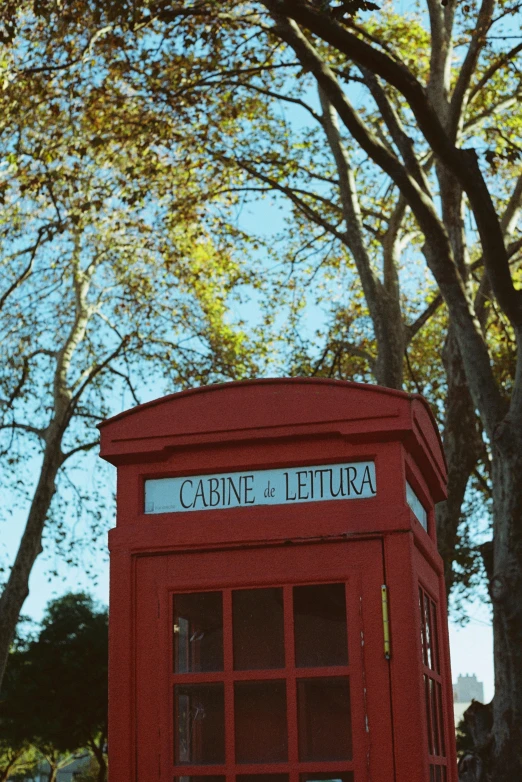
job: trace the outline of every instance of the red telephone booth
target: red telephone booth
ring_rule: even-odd
[[[118,468],[116,528],[111,531],[109,762],[112,782],[312,782],[319,779],[349,782],[457,782],[452,695],[442,562],[436,548],[434,504],[445,497],[445,465],[437,428],[423,398],[377,387],[320,379],[281,379],[222,384],[178,393],[135,408],[110,419],[101,426],[101,455]]]

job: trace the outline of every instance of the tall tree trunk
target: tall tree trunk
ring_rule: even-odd
[[[444,562],[446,592],[448,599],[455,582],[455,563],[457,555],[458,531],[466,489],[472,472],[484,451],[484,447],[477,426],[476,411],[471,396],[455,331],[450,319],[450,324],[442,355],[446,376],[447,387],[443,441],[448,468],[447,500],[439,504],[436,511],[438,547]],[[440,164],[435,167],[439,184],[444,226],[448,233],[455,261],[462,279],[466,285],[469,278],[469,263],[464,222],[462,189],[456,177]],[[445,106],[444,116],[447,124],[449,117],[448,95],[441,82],[436,93],[439,104]]]
[[[456,549],[458,541],[458,529],[461,518],[461,510],[469,478],[484,450],[484,446],[477,425],[477,418],[465,375],[460,353],[453,329],[450,327],[444,348],[443,357],[447,381],[447,393],[445,401],[445,415],[443,441],[445,454],[448,466],[448,499],[437,505],[437,531],[438,547],[444,562],[446,593],[448,598],[455,582],[455,569]]]
[[[511,782],[522,778],[522,423],[513,421],[507,416],[495,433],[493,441],[493,497],[494,519],[493,571],[490,583],[490,591],[493,607],[494,656],[495,667],[495,694],[493,702],[493,763],[491,779],[495,782]]]
[[[21,610],[29,591],[29,577],[36,558],[42,552],[42,535],[47,516],[55,491],[55,481],[62,462],[61,436],[50,438],[46,444],[39,480],[31,504],[25,529],[20,544],[15,561],[6,584],[0,597],[0,690],[7,663],[7,660]]]
[[[377,358],[374,373],[378,384],[390,388],[403,390],[403,370],[405,347],[405,339],[404,326],[398,297],[391,295],[386,291],[382,289],[379,302],[380,318],[373,321],[374,330],[377,344]]]
[[[68,383],[68,373],[76,350],[84,338],[89,318],[93,311],[87,302],[91,277],[96,267],[92,265],[89,274],[82,271],[80,261],[80,247],[78,242],[72,258],[72,282],[75,298],[74,320],[61,348],[56,354],[56,364],[53,380],[53,393],[54,411],[48,427],[38,432],[45,442],[43,460],[38,482],[30,508],[26,525],[9,578],[0,598],[0,691],[11,645],[21,609],[29,591],[29,579],[33,565],[42,548],[42,536],[48,512],[56,489],[56,477],[64,459],[61,447],[64,434],[73,414],[78,398],[73,402],[73,395]]]

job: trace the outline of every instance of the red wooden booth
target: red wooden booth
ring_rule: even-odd
[[[101,455],[117,467],[117,526],[111,532],[109,763],[112,782],[311,782],[316,779],[361,782],[456,782],[452,694],[442,562],[436,548],[434,504],[445,497],[445,464],[437,428],[426,402],[420,397],[373,386],[320,379],[281,379],[222,384],[178,393],[129,410],[105,422],[101,428]]]

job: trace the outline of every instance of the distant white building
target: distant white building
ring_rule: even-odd
[[[458,675],[457,682],[453,684],[454,710],[455,727],[457,727],[462,718],[465,711],[470,706],[472,699],[484,703],[484,688],[483,683],[478,681],[475,674]]]
[[[57,772],[57,782],[74,782],[86,769],[90,762],[90,755],[86,754],[74,758],[64,767]],[[33,775],[25,778],[25,782],[48,782],[49,778],[49,767],[46,762],[42,762],[37,768]]]
[[[454,702],[457,703],[470,703],[473,699],[483,703],[484,701],[484,690],[483,683],[478,681],[475,674],[458,675],[456,684],[453,684]]]

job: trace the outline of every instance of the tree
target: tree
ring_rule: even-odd
[[[6,686],[0,705],[0,724],[6,733],[37,748],[49,764],[53,782],[59,769],[70,762],[73,753],[87,747],[98,763],[98,782],[105,782],[107,774],[105,751],[107,732],[108,619],[107,610],[97,610],[89,596],[80,593],[66,595],[49,603],[38,637],[12,653],[6,680]]]
[[[260,0],[256,3],[154,2],[134,6],[130,17],[125,5],[110,6],[128,40],[120,42],[130,84],[134,77],[163,108],[180,98],[197,138],[206,138],[205,154],[225,177],[232,167],[238,171],[237,189],[255,187],[280,193],[291,201],[295,212],[316,228],[314,242],[333,236],[353,257],[372,325],[374,354],[367,354],[368,365],[379,381],[397,387],[403,383],[403,354],[409,340],[444,300],[449,322],[444,354],[447,389],[445,445],[450,467],[450,499],[439,518],[440,540],[449,565],[448,580],[451,585],[458,525],[465,488],[480,458],[491,481],[493,502],[493,541],[483,550],[493,608],[496,691],[493,707],[491,778],[503,782],[522,772],[522,538],[521,531],[522,488],[519,479],[522,456],[522,364],[514,355],[522,337],[522,294],[519,288],[521,243],[518,225],[522,187],[519,169],[520,80],[516,66],[522,46],[511,38],[520,5],[510,0],[471,2],[428,0],[423,14],[406,20],[386,8],[378,15],[355,18],[351,4],[300,0]],[[326,174],[303,169],[284,129],[274,140],[272,114],[262,113],[279,100],[304,107],[325,136],[333,163]],[[435,285],[433,300],[408,323],[403,312],[398,267],[407,227],[412,227],[417,250],[423,255]],[[363,171],[373,185],[389,189],[393,197],[372,206],[356,169]],[[498,332],[504,335],[506,366],[498,362]],[[345,340],[342,349],[364,359],[363,349]],[[161,46],[142,57],[152,37],[158,35]],[[319,106],[309,97],[312,84],[319,92]],[[365,94],[354,107],[354,85]],[[258,141],[267,130],[265,150]],[[292,151],[291,159],[277,152]],[[303,177],[313,186],[302,188]],[[139,24],[148,32],[140,38]]]
[[[66,54],[77,66],[44,73],[35,66],[20,72],[17,58],[28,52],[9,49],[9,66],[20,78],[5,80],[0,151],[4,164],[0,186],[0,244],[2,277],[0,291],[0,454],[3,486],[28,511],[20,545],[0,597],[0,682],[20,611],[27,594],[29,575],[49,529],[72,563],[75,543],[63,512],[65,489],[72,484],[82,456],[97,445],[96,423],[118,408],[123,394],[130,403],[139,402],[139,388],[177,389],[192,384],[256,374],[256,365],[251,359],[251,345],[240,318],[229,317],[229,306],[241,290],[250,291],[257,281],[233,253],[230,240],[212,238],[200,217],[204,200],[200,186],[189,167],[181,168],[174,148],[169,156],[158,154],[149,136],[157,119],[131,110],[117,117],[107,95],[97,87],[102,65],[83,62],[84,40],[71,41]],[[103,526],[103,509],[91,501],[92,521],[89,539],[96,541]],[[32,31],[34,51],[47,46],[47,25],[38,23]],[[104,121],[113,129],[109,139],[99,136]],[[76,491],[84,506],[89,500]]]
[[[0,741],[0,782],[7,782],[7,780],[30,771],[34,768],[36,761],[36,753],[34,748],[26,742],[17,740],[11,741],[4,735]]]

